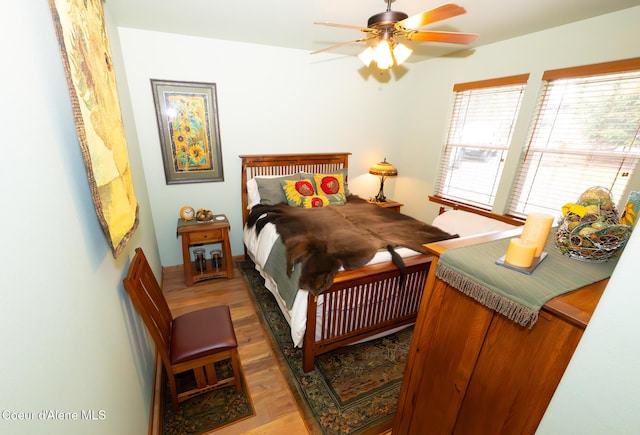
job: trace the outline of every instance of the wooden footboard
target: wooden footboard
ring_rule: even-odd
[[[320,310],[322,330],[316,333],[318,299],[309,293],[308,300],[307,322],[303,347],[303,368],[305,372],[313,370],[316,356],[337,348],[389,330],[415,322],[432,258],[426,254],[404,259],[406,266],[406,276],[402,289],[398,289],[400,277],[399,269],[389,262],[368,266],[352,271],[345,271],[337,275],[331,288],[322,294],[323,300]]]

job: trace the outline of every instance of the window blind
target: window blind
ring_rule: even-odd
[[[488,210],[492,208],[518,113],[524,92],[528,74],[496,79],[454,85],[454,100],[447,137],[441,159],[435,192],[438,196]]]
[[[640,60],[616,62],[547,72],[543,77],[544,87],[539,100],[537,114],[529,134],[528,143],[512,191],[508,214],[521,217],[535,211],[559,215],[564,203],[576,201],[581,193],[591,187],[601,186],[610,190],[615,201],[622,202],[630,179],[640,159],[639,131],[640,127]]]

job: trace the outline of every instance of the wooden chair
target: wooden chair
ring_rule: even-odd
[[[228,305],[202,309],[173,318],[162,292],[141,248],[136,248],[136,253],[123,283],[132,301],[149,331],[156,345],[168,377],[174,410],[178,409],[179,403],[191,397],[221,387],[235,385],[236,391],[242,391],[241,379],[242,375],[237,349],[237,343]],[[186,391],[178,392],[177,374],[193,370],[196,385]],[[219,380],[213,363],[230,359],[232,364],[233,377]]]

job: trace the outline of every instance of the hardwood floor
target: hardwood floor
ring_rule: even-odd
[[[263,435],[280,434],[294,435],[311,433],[307,428],[270,345],[267,336],[259,319],[241,273],[234,268],[234,279],[214,279],[186,287],[181,265],[163,269],[163,291],[174,316],[201,308],[218,305],[229,305],[238,343],[238,349],[248,389],[252,399],[256,415],[247,419],[212,432],[216,434],[259,434]]]
[[[234,261],[234,279],[215,279],[202,282],[189,287],[185,284],[182,265],[163,268],[162,287],[169,306],[174,316],[202,308],[219,305],[229,305],[237,339],[240,359],[255,412],[255,416],[211,432],[217,435],[237,435],[241,434],[258,435],[301,435],[314,433],[305,422],[287,382],[274,354],[263,326],[260,321],[244,280]],[[390,429],[380,435],[391,435]],[[150,433],[156,433],[153,428]]]

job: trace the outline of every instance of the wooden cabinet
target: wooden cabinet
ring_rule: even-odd
[[[177,230],[177,234],[182,237],[182,245],[184,276],[186,285],[188,286],[201,281],[221,277],[229,279],[233,278],[233,266],[229,234],[229,223],[225,215],[217,215],[212,222],[201,223],[194,221],[188,221],[178,220]],[[210,257],[206,257],[206,269],[202,271],[197,270],[195,265],[191,258],[190,247],[211,244],[220,244],[222,253],[222,264],[217,268]],[[206,256],[211,255],[207,251]]]
[[[538,320],[532,328],[523,327],[468,297],[434,276],[438,255],[448,248],[468,243],[459,238],[451,241],[426,245],[436,257],[430,271],[415,328],[393,428],[393,434],[533,434],[541,419],[606,285],[605,280],[552,299],[540,311]],[[474,242],[487,241],[499,236],[492,235],[476,238]]]

